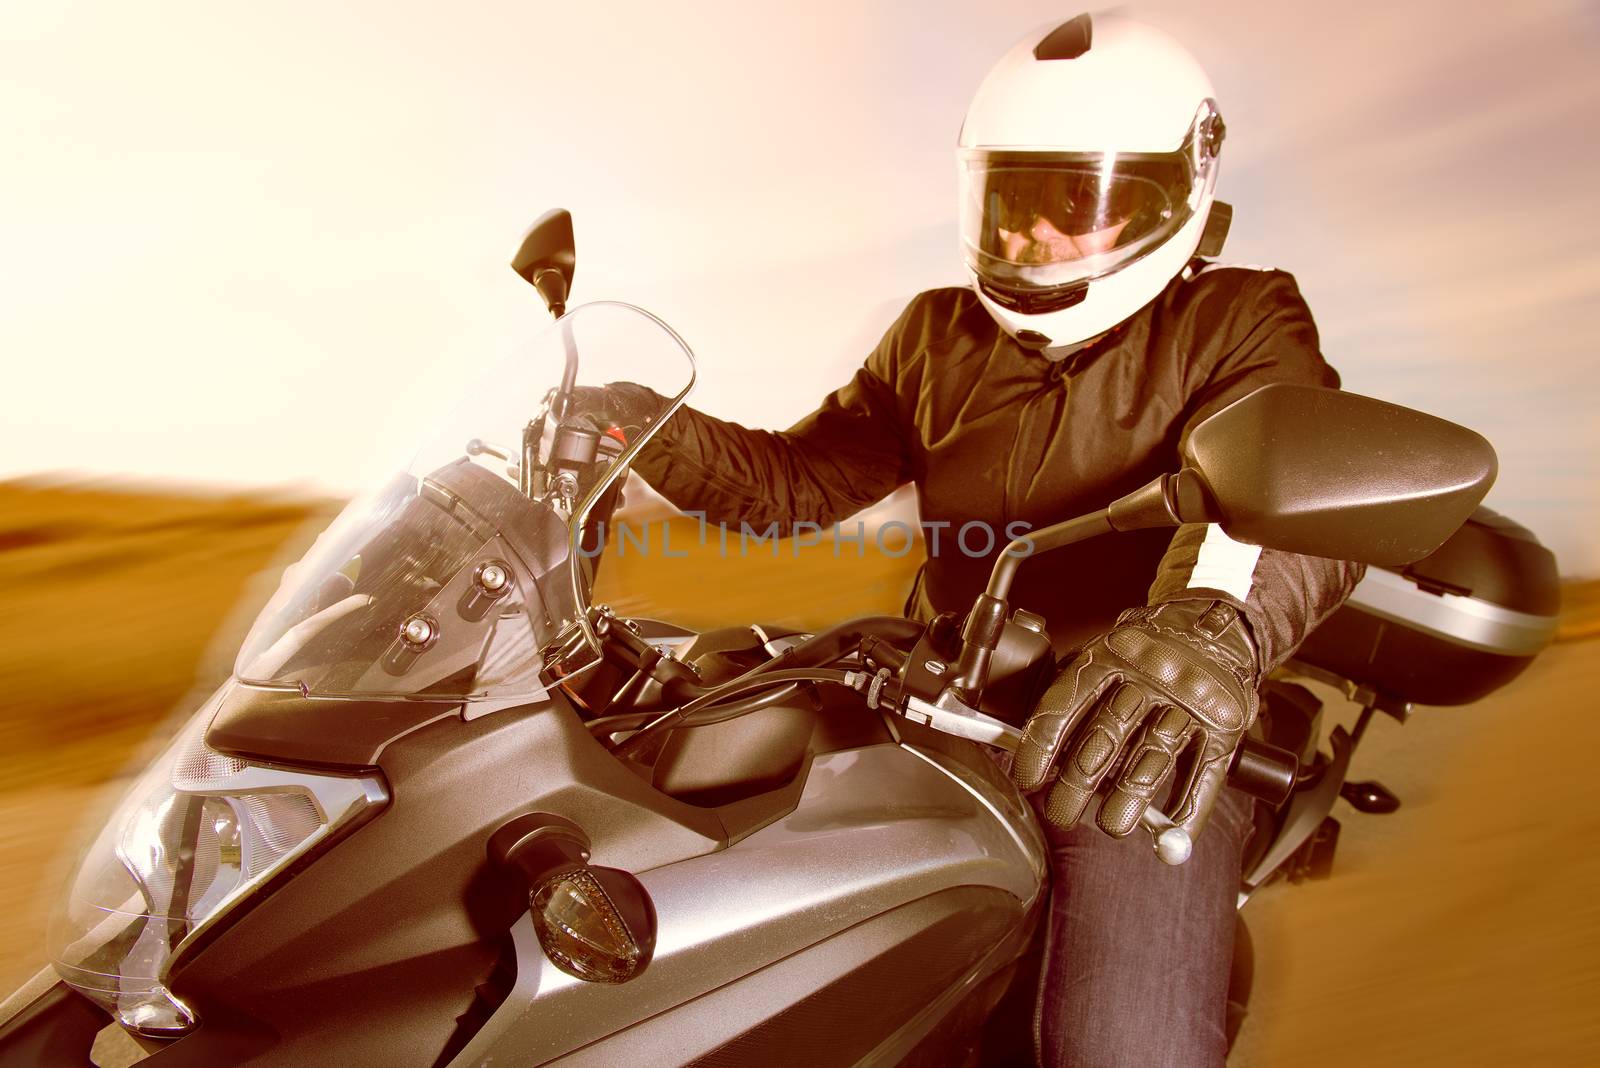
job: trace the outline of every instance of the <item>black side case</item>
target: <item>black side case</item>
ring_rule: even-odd
[[[1514,679],[1554,637],[1559,609],[1559,578],[1554,557],[1529,530],[1487,509],[1480,507],[1461,529],[1431,555],[1401,569],[1370,568],[1348,601],[1301,645],[1295,659],[1402,700],[1429,705],[1459,705],[1475,701]]]

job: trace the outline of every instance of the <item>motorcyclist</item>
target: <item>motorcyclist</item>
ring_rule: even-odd
[[[683,408],[635,465],[672,502],[716,521],[793,531],[797,523],[830,524],[914,482],[924,527],[948,532],[942,550],[934,540],[906,607],[917,618],[966,609],[983,588],[993,557],[959,552],[948,534],[968,523],[1045,525],[1098,507],[1173,467],[1185,433],[1205,417],[1268,382],[1338,385],[1320,354],[1313,320],[1290,275],[1270,269],[1225,269],[1198,256],[1217,252],[1228,214],[1213,198],[1224,127],[1205,72],[1175,40],[1148,25],[1111,15],[1084,15],[1029,35],[998,62],[972,100],[959,140],[962,248],[972,287],[931,290],[914,298],[850,382],[786,432],[752,430]],[[1057,649],[1073,651],[1029,721],[1012,772],[1048,820],[1054,885],[1035,1039],[1046,1064],[1221,1064],[1225,1051],[1223,1022],[1242,849],[1251,824],[1248,799],[1222,786],[1231,753],[1256,716],[1258,684],[1355,586],[1359,567],[1235,544],[1214,526],[1190,525],[1177,530],[1106,538],[1029,561],[1012,602],[1047,615]],[[1170,789],[1165,811],[1195,835],[1195,854],[1183,867],[1162,867],[1145,842],[1127,840],[1146,804]],[[616,386],[607,401],[620,419],[648,420],[661,401],[642,387]]]

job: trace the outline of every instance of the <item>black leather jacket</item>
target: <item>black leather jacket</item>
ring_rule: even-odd
[[[975,558],[955,542],[960,527],[975,520],[994,528],[998,553],[1006,526],[1020,521],[1035,529],[1102,506],[1176,466],[1183,434],[1201,419],[1260,386],[1281,381],[1336,387],[1339,378],[1320,356],[1314,322],[1291,276],[1285,272],[1212,266],[1196,261],[1155,299],[1110,334],[1061,362],[1024,349],[996,325],[969,289],[935,289],[914,298],[850,382],[786,432],[753,430],[688,409],[680,410],[636,465],[642,476],[680,508],[705,512],[709,521],[791,532],[796,521],[829,524],[872,504],[906,482],[914,482],[930,553],[907,604],[907,614],[924,619],[939,611],[964,612],[985,585],[993,557]],[[1191,597],[1192,576],[1207,527],[1193,524],[1178,530],[1109,535],[1027,561],[1019,572],[1011,603],[1046,616],[1059,651],[1073,648],[1105,628],[1127,606]],[[1269,669],[1288,657],[1303,638],[1343,601],[1361,575],[1359,565],[1264,550],[1256,562],[1242,606]],[[980,552],[986,541],[974,528],[964,548]]]

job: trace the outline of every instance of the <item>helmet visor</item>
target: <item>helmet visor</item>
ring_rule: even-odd
[[[1177,151],[1158,153],[967,150],[961,160],[961,234],[966,262],[987,285],[1021,297],[1063,289],[1119,270],[1161,245],[1191,219],[1211,189],[1221,124],[1208,104],[1197,115],[1189,136]]]
[[[994,154],[965,161],[962,230],[965,255],[980,277],[1001,288],[1019,290],[1055,288],[1105,275],[1141,256],[1175,232],[1190,217],[1193,174],[1179,156],[1129,158],[1115,154],[1085,155],[1075,159],[999,158]]]

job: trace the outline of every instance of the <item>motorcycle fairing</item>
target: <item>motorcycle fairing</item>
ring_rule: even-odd
[[[1000,933],[1019,927],[1043,891],[1044,843],[1033,825],[994,817],[1021,804],[976,776],[957,777],[938,758],[907,746],[884,744],[817,756],[799,803],[791,814],[722,851],[638,873],[655,904],[659,925],[651,966],[622,988],[585,983],[557,970],[545,957],[525,917],[513,929],[517,953],[517,983],[501,1008],[451,1064],[469,1065],[506,1057],[528,1063],[616,1064],[638,1057],[640,1036],[649,1033],[656,1063],[687,1063],[751,1032],[764,1050],[781,1047],[788,1029],[762,1030],[779,1011],[793,1005],[838,1005],[839,990],[857,990],[854,1001],[870,1014],[878,1009],[848,978],[877,959],[894,974],[940,978],[928,990],[941,990],[961,974],[1010,962],[989,960]],[[930,930],[987,932],[985,939],[940,938],[945,957],[919,936]],[[704,998],[716,996],[724,1010],[707,1017]]]

